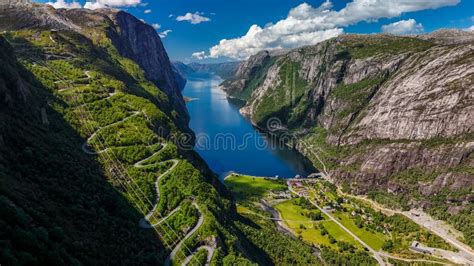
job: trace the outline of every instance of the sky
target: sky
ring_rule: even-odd
[[[474,0],[305,0],[128,0],[75,0],[35,0],[39,2],[47,2],[57,8],[80,8],[84,7],[92,9],[108,6],[125,10],[154,27],[160,35],[171,59],[186,62],[197,62],[206,63],[243,60],[259,51],[267,49],[289,49],[318,43],[326,39],[346,33],[372,33],[413,34],[428,33],[441,28],[455,28],[465,30],[474,30]]]

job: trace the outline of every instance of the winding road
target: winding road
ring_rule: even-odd
[[[165,217],[151,226],[148,221],[156,210],[160,199],[160,192],[159,183],[161,179],[175,169],[179,163],[179,160],[173,159],[165,161],[147,165],[145,163],[159,153],[163,151],[167,144],[162,144],[162,148],[158,151],[146,158],[141,160],[133,165],[136,168],[143,168],[149,166],[161,164],[172,161],[173,165],[156,179],[155,184],[157,196],[156,201],[151,211],[144,218],[139,221],[139,226],[143,228],[152,228],[157,225],[160,224],[170,217],[180,209],[180,207],[178,207],[172,211]],[[97,151],[90,150],[89,140],[90,141],[102,130],[124,122],[140,114],[144,114],[145,113],[136,111],[127,117],[121,120],[100,128],[99,128],[92,134],[87,139],[81,147],[83,152],[89,155],[98,155],[109,150],[109,148]],[[169,266],[185,241],[193,235],[202,225],[204,221],[204,217],[202,216],[198,205],[193,201],[193,205],[197,208],[199,217],[198,223],[196,225],[175,247],[166,260],[167,265]],[[72,82],[62,78],[62,74],[41,61],[30,57],[29,58],[35,65],[40,65],[44,67],[52,73],[59,80],[54,83],[64,82],[66,84],[67,88],[57,90],[58,93],[72,89]],[[92,76],[89,71],[84,71],[87,80],[91,80]],[[108,97],[99,100],[105,100],[111,98],[117,93],[111,92]],[[91,103],[83,102],[83,103],[75,107],[76,108],[86,106]],[[208,264],[213,257],[208,255],[208,256]],[[214,252],[214,248],[210,247],[212,252],[208,252],[212,255]],[[56,43],[54,39],[50,39],[54,43]],[[203,248],[208,248],[208,246],[203,246]]]
[[[161,146],[160,150],[141,160],[135,163],[132,167],[139,168],[144,168],[164,164],[168,162],[174,163],[171,167],[159,176],[157,178],[155,182],[156,194],[156,198],[155,203],[149,213],[139,221],[139,225],[141,228],[148,229],[153,228],[161,224],[182,208],[179,206],[173,210],[166,216],[162,218],[156,223],[150,224],[150,220],[154,215],[159,204],[161,192],[159,182],[160,184],[161,179],[171,173],[179,164],[180,160],[172,159],[150,164],[145,163],[160,153],[169,145],[165,143]],[[133,112],[131,115],[121,120],[100,128],[99,128],[89,137],[87,139],[82,146],[82,150],[87,154],[92,155],[97,155],[108,151],[109,147],[98,151],[92,151],[89,144],[100,131],[114,126],[124,122],[138,115],[143,114],[140,112]],[[199,218],[197,223],[175,247],[166,259],[165,265],[171,265],[171,263],[180,250],[183,243],[193,235],[202,225],[204,221],[204,218],[201,214],[198,204],[193,201],[193,206],[197,208]],[[206,245],[202,248],[208,248]],[[212,248],[212,254],[214,252]]]
[[[451,233],[456,230],[442,222],[434,219],[432,217],[420,210],[403,211],[390,209],[384,207],[365,196],[361,196],[351,195],[338,190],[341,195],[360,200],[365,201],[375,209],[390,215],[397,214],[405,216],[420,226],[426,229],[439,237],[459,250],[459,252],[455,252],[439,249],[434,249],[439,256],[450,261],[463,264],[468,262],[474,265],[474,252],[470,247],[460,241]]]
[[[159,204],[161,192],[159,184],[162,178],[171,173],[179,164],[180,160],[174,159],[148,164],[145,163],[163,151],[167,147],[168,143],[163,143],[160,150],[141,160],[135,163],[132,167],[139,168],[144,168],[164,164],[171,161],[173,165],[156,179],[155,183],[156,193],[156,199],[151,211],[142,218],[139,222],[139,227],[146,229],[151,229],[161,224],[182,208],[179,206],[173,210],[166,216],[162,218],[156,223],[150,224],[150,219],[154,215]],[[81,147],[84,153],[91,155],[98,155],[107,152],[109,148],[102,149],[97,151],[91,150],[91,146],[89,143],[103,130],[117,125],[144,113],[143,112],[135,111],[128,116],[116,122],[99,128],[88,137]],[[193,204],[198,211],[199,219],[196,225],[192,230],[188,232],[184,238],[175,246],[165,262],[166,265],[170,265],[176,255],[180,250],[183,243],[195,233],[202,225],[204,221],[204,217],[202,216],[197,203],[193,202]],[[203,248],[207,249],[210,256],[208,254],[208,262],[209,264],[214,252],[214,248],[209,246],[203,246],[198,248]],[[91,79],[90,71],[85,71],[86,79]],[[109,99],[116,93],[109,93],[108,97],[100,100]],[[83,106],[90,103],[84,103],[79,106]]]
[[[91,155],[95,155],[103,153],[109,150],[109,148],[104,149],[99,151],[94,151],[90,150],[90,146],[89,143],[100,131],[114,126],[124,122],[142,113],[138,112],[133,112],[133,114],[121,120],[108,125],[100,128],[95,131],[91,136],[89,136],[82,146],[82,150],[87,154]],[[146,160],[150,159],[151,156],[145,159]]]
[[[202,225],[204,221],[204,219],[198,206],[194,201],[193,204],[196,208],[198,212],[199,218],[199,219],[196,225],[192,230],[188,232],[184,238],[178,243],[166,259],[165,262],[165,266],[169,266],[174,259],[181,248],[181,247],[187,239],[191,237]]]
[[[459,240],[452,232],[458,230],[455,230],[450,226],[441,221],[437,220],[420,210],[400,211],[386,208],[366,197],[352,195],[342,192],[338,187],[338,192],[345,196],[354,198],[366,201],[373,207],[389,215],[396,214],[403,215],[424,228],[438,236],[459,250],[459,251],[453,260],[453,252],[443,250],[443,252],[439,251],[443,258],[457,263],[467,261],[469,261],[469,265],[474,265],[474,250],[464,243]],[[301,140],[300,141],[304,146],[301,148],[310,153],[319,161],[322,166],[322,170],[323,178],[331,182],[331,176],[328,174],[326,166],[317,153],[312,150],[317,149],[323,152],[319,148],[313,145],[309,145],[305,141]]]
[[[197,251],[204,249],[207,251],[207,257],[206,261],[205,266],[209,266],[213,256],[215,249],[215,248],[216,247],[212,246],[204,245],[206,246],[201,246],[197,248],[195,252],[186,258],[181,265],[184,266],[188,265],[191,260],[194,256]]]
[[[358,237],[343,225],[335,218],[328,212],[322,208],[308,196],[301,195],[297,192],[289,185],[288,186],[289,190],[293,193],[299,196],[307,198],[310,202],[312,204],[316,207],[323,213],[326,215],[342,229],[352,236],[356,240],[365,247],[368,251],[372,253],[374,257],[380,265],[388,265],[383,259],[383,257],[408,262],[420,262],[436,264],[446,264],[444,262],[422,259],[411,259],[394,256],[390,254],[379,251],[374,250]],[[472,260],[469,258],[469,254],[462,252],[457,253],[449,251],[438,249],[432,249],[432,254],[436,257],[448,260],[456,263],[463,264],[471,265]],[[397,213],[397,211],[387,209],[387,211],[391,211],[393,213]],[[400,212],[400,214],[407,215],[403,212]]]

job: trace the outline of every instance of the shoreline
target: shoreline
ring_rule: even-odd
[[[185,103],[187,103],[199,100],[199,98],[193,98],[185,96],[183,96],[183,101],[184,99]]]
[[[245,174],[243,174],[231,171],[232,172],[229,172],[224,176],[223,181],[224,181],[230,177],[233,176],[246,176],[254,178],[265,179],[277,180],[281,179],[288,180],[295,179],[293,178],[275,177],[260,176],[256,176]]]

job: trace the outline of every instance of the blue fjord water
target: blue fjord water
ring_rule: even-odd
[[[307,160],[297,152],[283,145],[277,145],[269,138],[255,129],[250,122],[239,114],[239,105],[227,100],[225,93],[217,87],[223,81],[217,76],[206,73],[196,73],[188,75],[188,81],[182,95],[194,99],[187,104],[191,119],[190,126],[196,134],[197,142],[195,149],[204,159],[215,173],[219,174],[221,178],[230,172],[259,176],[276,176],[288,178],[298,175],[307,175],[314,170]]]

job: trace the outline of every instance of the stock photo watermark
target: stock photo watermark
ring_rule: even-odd
[[[170,136],[168,139],[176,144],[181,150],[191,150],[195,149],[200,150],[240,151],[246,150],[250,147],[255,148],[258,150],[277,149],[283,149],[287,148],[287,144],[295,140],[295,136],[290,133],[282,124],[281,120],[275,117],[268,119],[264,130],[258,129],[251,132],[240,135],[228,132],[220,132],[215,134],[199,133],[193,135],[189,133],[180,134],[179,136]]]

